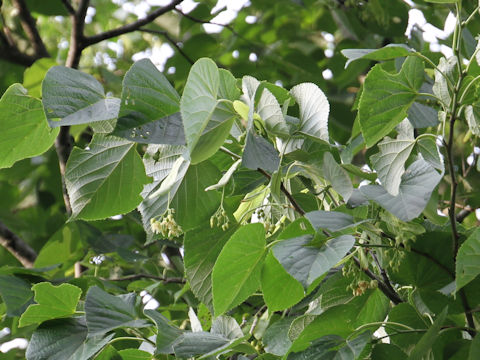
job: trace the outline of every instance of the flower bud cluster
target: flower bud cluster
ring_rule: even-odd
[[[173,215],[175,213],[175,209],[168,209],[164,214],[159,220],[153,218],[150,220],[151,228],[154,233],[160,234],[164,237],[171,239],[178,237],[183,234],[183,230],[176,222]]]
[[[226,212],[223,207],[224,206],[220,206],[215,213],[211,216],[210,221],[210,225],[212,229],[216,226],[221,227],[223,231],[226,231],[229,227],[229,225],[230,221]]]

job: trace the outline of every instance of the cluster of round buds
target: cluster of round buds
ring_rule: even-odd
[[[366,290],[370,289],[374,289],[378,287],[378,283],[376,280],[366,281],[363,280],[358,282],[356,287],[352,289],[353,295],[356,296],[360,296],[364,294]]]
[[[183,230],[176,222],[173,215],[175,211],[174,209],[168,209],[160,219],[161,220],[157,220],[153,218],[150,220],[151,228],[154,233],[160,234],[164,237],[171,239],[178,237],[183,234]]]
[[[221,227],[223,231],[226,231],[229,227],[229,223],[230,221],[226,212],[223,207],[224,206],[220,206],[215,213],[211,216],[210,220],[210,224],[211,228],[215,227],[216,226]]]

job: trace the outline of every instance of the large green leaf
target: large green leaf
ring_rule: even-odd
[[[6,314],[9,316],[20,316],[33,301],[33,294],[30,283],[18,277],[11,275],[0,275],[0,292],[3,302],[6,306]]]
[[[413,50],[404,44],[388,44],[388,45],[379,49],[345,49],[341,50],[342,55],[343,55],[348,59],[345,65],[346,69],[351,62],[361,59],[365,59],[377,61],[382,61],[394,59],[400,57],[404,57],[409,55]]]
[[[292,88],[290,92],[299,105],[300,113],[300,124],[297,130],[299,133],[313,138],[323,140],[327,142],[329,141],[328,127],[328,119],[330,108],[329,102],[322,90],[312,83],[303,83]]]
[[[223,248],[219,255],[212,272],[213,300],[213,304],[216,315],[220,315],[239,304],[260,287],[260,278],[262,265],[265,252],[265,231],[263,225],[257,223],[240,227],[233,235]]]
[[[458,252],[456,260],[456,291],[459,290],[480,274],[480,230],[478,227],[467,239],[461,246]]]
[[[279,356],[283,355],[287,352],[290,347],[292,343],[288,336],[288,331],[290,327],[294,317],[285,317],[269,326],[264,335],[262,340],[265,346],[265,351],[272,354]]]
[[[139,318],[135,310],[135,303],[136,295],[132,293],[125,295],[114,296],[108,293],[96,286],[92,286],[89,290],[86,296],[85,305],[85,310],[89,336],[102,335],[114,329],[121,327],[143,327],[148,325],[148,321]]]
[[[277,260],[270,251],[266,257],[262,271],[261,280],[262,291],[265,302],[270,312],[285,310],[297,303],[304,297],[304,291],[302,285],[289,274]]]
[[[141,199],[140,193],[144,184],[148,183],[149,179],[146,175],[141,159],[135,149],[134,144],[126,140],[111,136],[96,134],[87,149],[74,148],[67,163],[65,178],[66,184],[72,207],[73,217],[89,220],[101,219],[118,214],[123,214],[132,210],[140,203]]]
[[[211,228],[207,227],[192,230],[187,232],[184,237],[184,255],[185,273],[190,285],[191,289],[195,296],[213,311],[212,294],[212,281],[211,276],[216,260],[222,249],[228,240],[237,229],[237,226],[232,226],[227,231],[223,231],[220,227]]]
[[[409,359],[414,360],[421,360],[430,352],[433,347],[434,343],[438,336],[441,328],[446,318],[448,312],[448,308],[445,308],[437,317],[432,325],[424,335],[420,339],[410,354]]]
[[[202,58],[193,65],[190,71],[180,103],[180,106],[184,128],[187,146],[192,158],[203,155],[195,152],[195,148],[207,125],[211,118],[214,111],[217,106],[217,95],[219,90],[220,82],[218,69],[215,63],[211,60],[206,58]]]
[[[394,345],[385,343],[380,343],[375,345],[372,352],[372,359],[379,360],[405,360],[409,357],[398,347]]]
[[[380,65],[376,65],[368,74],[365,80],[359,106],[359,121],[363,136],[366,142],[367,147],[373,146],[386,135],[407,116],[407,110],[414,101],[420,88],[423,83],[424,75],[424,66],[422,60],[416,57],[408,57],[405,61],[399,73],[397,74],[391,74],[382,69]]]
[[[268,89],[264,88],[261,95],[257,105],[257,109],[258,113],[262,119],[265,123],[265,126],[268,131],[273,134],[282,137],[287,137],[289,134],[289,129],[285,121],[282,111],[278,102],[275,97]]]
[[[42,84],[42,98],[45,113],[49,122],[52,127],[90,123],[95,122],[115,119],[118,115],[120,104],[120,100],[116,98],[107,97],[102,86],[93,76],[74,69],[61,66],[55,66],[48,71]]]
[[[73,285],[65,283],[58,286],[54,286],[48,282],[43,282],[34,285],[32,289],[35,293],[35,301],[38,303],[30,305],[22,315],[19,321],[19,326],[25,326],[33,324],[39,324],[45,321],[53,319],[71,316],[75,313],[76,307],[81,295],[82,291],[81,289]]]
[[[321,231],[319,230],[324,229],[335,232],[351,227],[355,225],[354,219],[351,215],[340,212],[332,211],[317,210],[305,214],[305,216],[316,231]]]
[[[246,142],[242,158],[242,165],[247,168],[254,170],[261,169],[273,172],[277,170],[280,162],[279,154],[272,144],[261,136],[256,135],[253,131],[248,131]]]
[[[5,92],[0,100],[0,168],[10,167],[17,161],[26,158],[32,157],[44,153],[53,143],[58,133],[58,129],[54,130],[50,129],[46,120],[40,100],[34,98],[29,96],[26,89],[20,84],[12,84]]]
[[[374,201],[394,215],[403,221],[409,221],[421,214],[427,204],[434,189],[441,179],[441,175],[428,163],[424,160],[420,159],[411,164],[402,177],[398,195],[394,196],[390,195],[381,185],[370,185],[359,187],[360,192],[369,199]]]
[[[379,149],[379,153],[375,154],[370,157],[373,167],[377,171],[378,177],[386,191],[393,196],[398,196],[401,178],[405,171],[405,163],[414,147],[415,143],[415,139],[400,139],[402,138],[393,139],[386,137],[383,141],[378,144]]]
[[[311,245],[312,235],[304,235],[296,238],[281,241],[273,247],[273,253],[276,258],[289,274],[299,281],[306,289],[317,279],[340,261],[354,245],[355,239],[349,235],[344,235],[329,240],[319,248]]]
[[[174,351],[176,356],[180,358],[189,358],[194,356],[208,353],[222,347],[230,342],[230,340],[221,335],[204,332],[187,332],[182,335],[174,344]]]
[[[87,328],[84,318],[76,318],[74,319],[69,319],[53,320],[43,324],[34,332],[29,342],[26,353],[26,360],[63,360],[67,359],[72,360],[88,360],[105,346],[113,336],[113,334],[106,337],[95,336],[91,337],[87,337]]]
[[[185,141],[182,122],[179,110],[180,96],[164,76],[149,59],[144,59],[135,63],[124,76],[119,117],[113,134],[133,141],[145,143],[183,145]]]
[[[409,120],[415,128],[424,128],[437,125],[439,121],[438,120],[438,112],[434,108],[422,104],[415,101],[411,106],[408,111],[408,118]]]

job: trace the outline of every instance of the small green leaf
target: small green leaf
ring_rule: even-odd
[[[35,293],[35,301],[38,303],[30,305],[22,315],[19,321],[19,326],[21,327],[33,324],[39,324],[45,321],[53,319],[71,316],[75,313],[76,307],[81,295],[82,291],[81,289],[73,285],[65,283],[58,286],[54,286],[48,282],[43,282],[32,285],[32,289]]]
[[[277,170],[280,163],[279,154],[272,144],[264,138],[253,133],[253,131],[249,131],[247,135],[246,143],[242,157],[242,165],[248,169],[257,170],[258,168],[272,172]]]
[[[72,207],[72,217],[90,220],[103,219],[110,216],[127,213],[135,208],[142,199],[140,195],[144,184],[148,183],[149,179],[146,175],[141,159],[135,149],[134,144],[126,140],[111,136],[96,134],[87,149],[74,148],[67,163],[65,180]]]
[[[300,124],[297,131],[302,134],[317,139],[329,142],[328,125],[328,119],[330,108],[329,102],[322,90],[312,83],[305,83],[294,86],[291,90],[290,93],[297,102],[300,110]]]
[[[448,78],[452,79],[457,66],[457,58],[453,56],[446,60],[443,56],[440,60],[438,67],[435,71],[435,82],[433,86],[433,91],[436,96],[442,101],[445,107],[451,106],[450,105],[451,98],[448,85],[447,80],[444,76],[445,74]]]
[[[263,225],[257,223],[240,227],[233,235],[223,248],[219,255],[212,272],[213,294],[213,303],[216,316],[223,314],[228,310],[238,305],[260,287],[260,278],[262,265],[265,252],[265,231]]]
[[[353,186],[350,178],[346,172],[336,161],[333,156],[330,152],[325,152],[323,159],[323,170],[325,178],[332,186],[335,191],[343,197],[345,201],[348,201],[353,191]]]
[[[342,55],[343,55],[348,59],[345,65],[346,69],[350,63],[357,60],[364,59],[379,61],[391,60],[400,57],[405,57],[412,53],[412,49],[404,44],[389,44],[379,49],[347,49],[341,50]]]
[[[458,291],[480,274],[480,229],[477,228],[467,239],[461,246],[458,252],[456,260],[456,291]]]
[[[42,98],[45,113],[49,122],[52,127],[81,124],[115,119],[118,115],[120,104],[120,100],[115,98],[106,97],[103,87],[93,76],[74,69],[61,66],[55,66],[48,71],[42,84]]]
[[[118,351],[118,352],[123,360],[151,360],[153,356],[149,353],[145,351],[137,349],[125,349]]]
[[[135,303],[136,295],[132,293],[125,295],[115,296],[108,293],[96,286],[92,286],[89,290],[86,296],[85,305],[85,310],[89,336],[103,335],[111,330],[121,327],[143,327],[148,325],[147,320],[139,319],[135,309]]]
[[[20,160],[42,154],[52,146],[58,133],[58,129],[52,130],[49,127],[44,114],[41,101],[32,97],[27,94],[27,90],[21,84],[12,84],[5,92],[0,100],[0,168],[10,167],[16,162]]]
[[[407,111],[415,99],[424,79],[424,66],[422,60],[416,57],[408,57],[403,64],[399,74],[391,74],[382,69],[378,64],[369,72],[365,80],[362,94],[359,105],[359,117],[360,125],[367,147],[371,147],[374,145],[386,135],[407,116]]]
[[[268,89],[264,88],[258,102],[257,109],[258,113],[262,119],[265,123],[266,129],[272,134],[276,135],[280,137],[287,137],[289,134],[289,129],[285,121],[282,111],[278,102],[275,97]]]
[[[286,317],[282,319],[269,326],[265,333],[263,338],[263,342],[265,346],[265,351],[272,354],[279,356],[284,356],[292,344],[288,336],[288,332],[290,328],[292,322],[294,318],[292,317]]]
[[[42,82],[48,70],[53,66],[57,65],[57,61],[51,58],[42,58],[34,62],[32,66],[26,69],[24,73],[23,85],[28,91],[31,96],[38,98],[42,98]]]
[[[473,135],[480,136],[480,103],[475,103],[474,105],[470,105],[466,106],[465,111],[465,117],[466,117],[469,128]]]
[[[418,150],[422,155],[424,160],[426,161],[436,169],[441,171],[443,173],[445,169],[444,167],[444,163],[434,136],[427,137],[423,137],[417,140],[417,144],[416,145]]]
[[[354,245],[355,239],[349,235],[343,235],[329,240],[319,248],[311,245],[312,235],[305,235],[295,238],[281,241],[273,247],[273,253],[276,258],[289,274],[299,281],[306,289],[317,279],[340,261]]]

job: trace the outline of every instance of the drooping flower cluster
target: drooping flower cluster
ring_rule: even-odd
[[[174,217],[175,210],[170,208],[158,219],[152,218],[150,221],[152,231],[155,233],[160,234],[164,237],[171,239],[178,237],[184,233],[180,225],[177,224]]]

